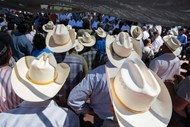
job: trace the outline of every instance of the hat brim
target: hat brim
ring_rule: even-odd
[[[55,27],[55,25],[53,25],[53,29],[51,30],[52,29],[49,30],[45,28],[45,25],[43,25],[42,28],[45,32],[49,33],[49,32],[53,31],[53,30]]]
[[[134,29],[139,26],[132,26],[130,30],[131,36],[134,37],[135,39],[134,35],[133,34]],[[143,38],[143,31],[141,31],[141,34],[137,37],[136,37],[137,40],[139,40]]]
[[[83,46],[90,47],[94,45],[95,45],[96,41],[95,37],[94,36],[90,36],[92,37],[91,42],[84,42],[81,36],[80,38],[79,36],[78,40]]]
[[[53,83],[45,85],[42,85],[36,84],[28,80],[27,75],[28,69],[29,71],[30,64],[34,59],[35,58],[31,56],[27,56],[20,59],[16,64],[12,71],[11,78],[12,85],[13,89],[18,96],[24,100],[32,102],[39,102],[47,100],[55,96],[62,87],[65,81],[69,74],[70,69],[68,65],[64,63],[58,64],[56,69],[58,74],[58,76],[56,80],[58,80],[59,83],[58,84],[55,80]]]
[[[70,35],[70,39],[66,44],[59,46],[61,45],[58,45],[55,43],[54,42],[53,36],[52,36],[54,33],[54,31],[55,30],[51,31],[47,34],[46,40],[46,44],[47,48],[53,52],[58,53],[66,52],[70,50],[72,48],[73,48],[74,41],[76,37],[75,31],[71,31],[70,29],[69,33]]]
[[[124,58],[120,57],[114,53],[113,48],[112,50],[112,45],[110,45],[114,42],[115,38],[116,37],[112,36],[108,35],[106,38],[106,52],[109,60],[113,65],[117,67],[121,67],[123,63],[126,59],[132,59],[137,58],[141,59],[142,53],[142,51],[140,47],[136,41],[135,43],[133,38],[132,40],[134,50],[132,50],[130,55],[128,57]],[[138,53],[136,52],[137,50],[138,52]]]
[[[73,47],[74,47],[77,52],[81,52],[84,48],[85,47],[81,44],[80,44],[78,40],[75,40],[75,43]],[[75,47],[78,45],[78,48]]]
[[[119,70],[119,68],[115,68],[107,66],[106,67],[106,75],[108,87],[110,95],[114,109],[118,122],[121,127],[139,127],[143,125],[143,126],[150,127],[166,127],[168,124],[170,120],[172,112],[172,104],[171,99],[166,87],[159,77],[153,72],[151,71],[152,73],[155,77],[159,84],[161,88],[161,91],[154,103],[152,105],[150,109],[146,112],[138,114],[135,114],[129,111],[123,107],[114,95],[112,87],[113,87],[114,83],[114,79]]]
[[[98,30],[95,30],[95,31],[99,37],[104,38],[105,38],[107,34],[105,33],[107,32],[103,32],[101,35]]]
[[[179,56],[181,53],[182,48],[180,47],[179,47],[174,51],[173,52],[172,50],[169,46],[166,42],[168,39],[172,36],[170,35],[166,36],[162,39],[165,41],[164,43],[170,50],[170,52],[171,50],[172,52],[175,56]],[[176,37],[176,36],[175,35],[175,37]]]

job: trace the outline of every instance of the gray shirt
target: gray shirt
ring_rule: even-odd
[[[112,119],[114,115],[113,109],[112,106],[107,85],[105,69],[105,65],[103,65],[93,70],[76,86],[71,92],[68,99],[68,105],[79,114],[84,114],[89,112],[90,106],[96,114],[102,119]],[[88,104],[86,103],[87,99],[90,99],[90,104]]]
[[[20,104],[18,108],[13,109],[3,113],[0,113],[0,127],[79,127],[79,119],[71,110],[64,108],[59,107],[53,100],[47,100],[49,101],[39,102],[29,102],[25,101]]]

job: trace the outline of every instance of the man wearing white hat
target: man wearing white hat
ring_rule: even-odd
[[[95,114],[94,121],[94,123],[96,127],[100,127],[103,123],[104,120],[109,119],[113,119],[114,115],[113,109],[110,98],[106,80],[105,65],[101,65],[93,70],[75,87],[71,92],[68,99],[68,105],[79,114],[84,114],[89,113],[91,108],[92,108]],[[137,42],[133,42],[127,33],[123,32],[121,32],[116,38],[112,36],[107,36],[106,39],[106,51],[108,55],[109,53],[108,59],[109,57],[110,63],[108,60],[108,64],[111,66],[121,66],[124,60],[128,58],[140,58],[140,57],[136,52],[136,51],[142,53],[140,49],[141,49]],[[89,98],[90,100],[90,104],[86,103]],[[117,54],[112,50],[113,46]]]
[[[65,83],[65,84],[57,96],[58,98],[56,99],[60,100],[61,104],[62,105],[66,104],[68,95],[73,87],[74,87],[84,78],[88,71],[87,63],[83,57],[78,55],[75,51],[74,53],[74,48],[78,51],[82,51],[84,47],[84,46],[79,43],[77,39],[76,41],[76,36],[75,29],[72,29],[71,25],[66,27],[66,26],[62,24],[57,24],[59,25],[54,26],[52,31],[44,29],[44,30],[48,32],[48,34],[46,38],[46,42],[47,46],[50,50],[54,52],[54,55],[58,63],[59,63],[63,62],[68,64],[70,66],[71,70],[69,75]]]
[[[19,127],[23,126],[46,127],[57,127],[61,126],[68,127],[79,127],[79,119],[71,110],[64,108],[59,107],[52,99],[62,87],[69,74],[70,70],[69,66],[65,63],[57,64],[57,63],[53,55],[44,53],[37,58],[31,56],[23,57],[18,61],[13,69],[11,76],[11,80],[13,89],[18,96],[24,100],[17,108],[0,114],[0,126],[7,127]]]
[[[168,36],[163,37],[164,42],[161,48],[161,55],[157,57],[150,62],[149,68],[152,69],[164,82],[167,79],[171,78],[176,74],[180,74],[180,61],[178,57],[177,57],[180,53],[181,52],[180,48],[180,44],[181,44],[178,39],[174,36],[170,35],[166,35]]]
[[[132,60],[130,59],[126,59],[120,68],[112,67],[108,65],[106,67],[106,75],[108,87],[111,99],[117,120],[120,127],[166,127],[170,120],[172,112],[172,104],[170,96],[165,85],[157,75],[145,66],[145,65],[140,59],[136,58]]]

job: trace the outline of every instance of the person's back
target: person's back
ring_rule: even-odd
[[[97,125],[102,124],[104,118],[105,119],[112,119],[114,114],[112,108],[111,102],[108,89],[106,80],[105,65],[101,65],[93,70],[72,90],[69,96],[68,100],[68,104],[73,110],[79,114],[83,114],[88,113],[90,112],[90,108],[92,108],[95,113],[94,124]],[[90,103],[88,105],[87,100],[90,99]]]
[[[12,37],[13,38],[13,42],[11,46],[13,52],[13,56],[16,61],[25,56],[31,55],[32,49],[33,48],[32,43],[25,35],[25,34],[27,31],[28,27],[29,27],[27,23],[23,23],[25,24],[21,24],[18,26],[18,30],[19,32],[14,34]]]
[[[78,118],[72,111],[66,108],[59,107],[53,100],[47,100],[49,101],[39,102],[31,102],[25,101],[21,103],[18,107],[12,110],[10,110],[4,113],[0,113],[0,126],[5,127],[24,127],[28,126],[39,127],[79,127],[79,123]]]
[[[175,74],[179,74],[180,72],[180,61],[178,57],[176,56],[180,54],[180,43],[178,39],[177,41],[177,38],[169,35],[164,37],[164,41],[165,41],[162,46],[161,49],[160,53],[162,54],[151,61],[149,67],[151,69],[164,81],[167,79],[172,78]]]
[[[3,112],[14,108],[22,101],[15,93],[12,88],[11,80],[10,80],[12,69],[9,64],[10,59],[12,59],[12,54],[9,43],[10,45],[11,37],[7,34],[9,33],[0,33],[0,112]]]
[[[18,127],[24,126],[45,127],[79,127],[79,119],[71,110],[60,108],[53,100],[54,97],[63,86],[69,74],[70,70],[69,66],[64,63],[57,64],[53,54],[44,53],[37,58],[30,56],[24,57],[18,60],[16,64],[12,71],[11,78],[13,89],[18,96],[24,100],[17,108],[8,111],[0,114],[0,126],[5,127],[13,127],[11,126]]]

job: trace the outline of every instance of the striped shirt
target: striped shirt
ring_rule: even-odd
[[[2,112],[15,108],[19,103],[20,105],[21,100],[14,92],[12,88],[12,85],[10,80],[11,76],[12,68],[11,68],[7,66],[0,68],[0,112]]]
[[[93,48],[91,48],[91,50],[83,53],[79,55],[82,55],[85,59],[88,65],[88,67],[89,71],[90,71],[95,68],[93,68],[93,63],[97,61],[95,61],[97,51]]]

